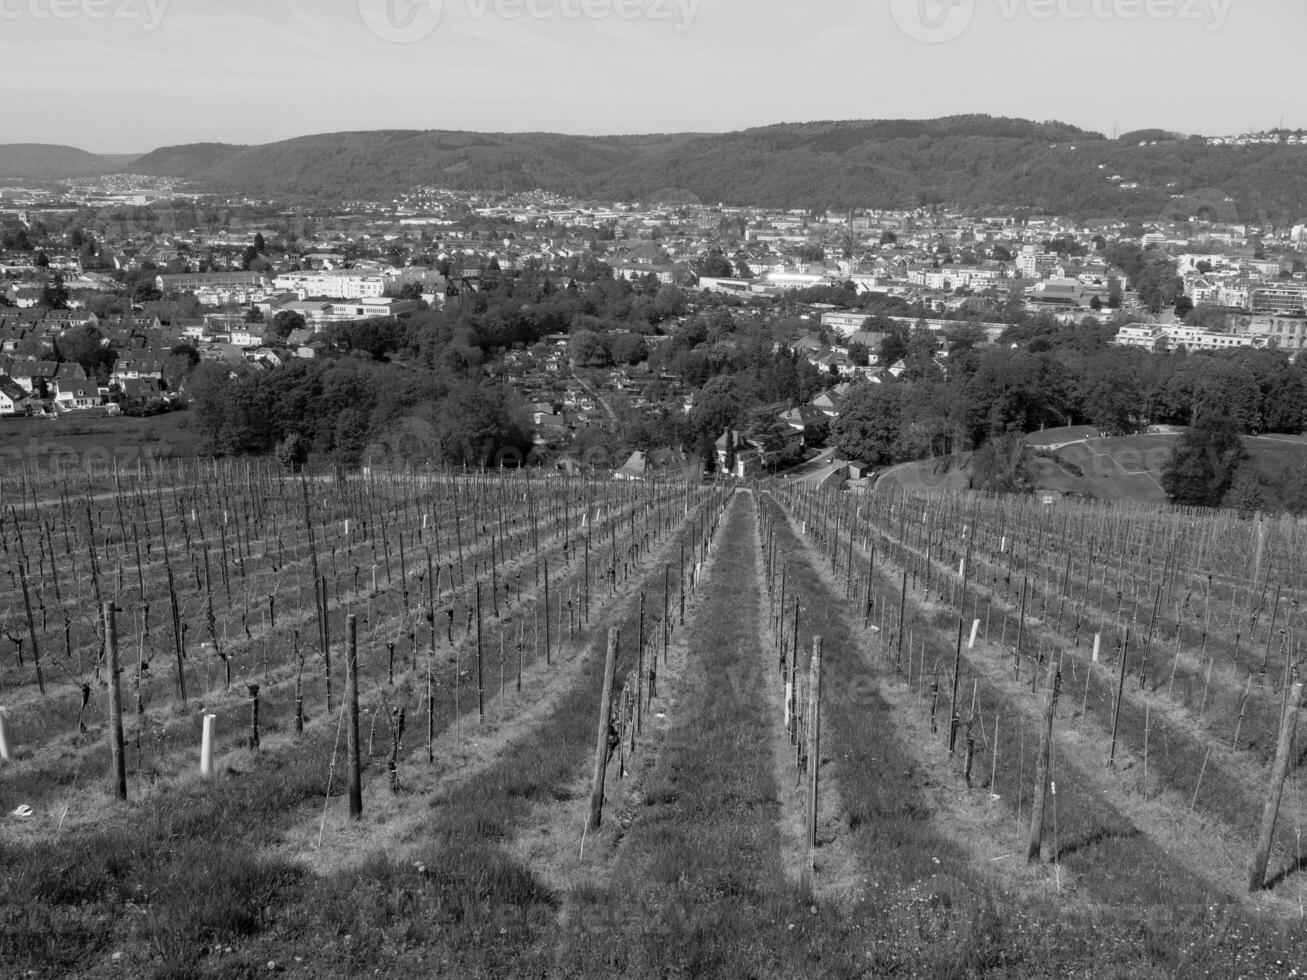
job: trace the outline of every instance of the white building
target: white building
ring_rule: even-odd
[[[1261,348],[1267,346],[1267,338],[1263,336],[1214,332],[1180,324],[1163,325],[1159,324],[1130,324],[1120,328],[1114,343],[1123,346],[1135,346],[1150,350],[1183,349],[1194,351],[1210,351],[1249,347]]]
[[[1116,344],[1122,346],[1135,346],[1150,350],[1157,350],[1160,344],[1164,344],[1166,336],[1164,328],[1157,324],[1128,324],[1120,328],[1115,339]]]
[[[295,272],[278,275],[274,281],[274,288],[294,292],[301,300],[311,298],[344,299],[350,300],[380,298],[385,294],[386,280],[380,275],[348,270],[319,272]]]
[[[1021,278],[1032,279],[1040,278],[1042,268],[1045,264],[1043,247],[1035,244],[1022,245],[1020,253],[1015,257],[1015,265]]]
[[[864,310],[860,312],[832,312],[824,313],[821,317],[821,325],[831,329],[841,336],[848,337],[862,330],[863,325],[869,316]]]

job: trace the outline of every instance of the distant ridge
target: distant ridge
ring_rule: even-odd
[[[69,148],[0,147],[0,175],[86,175],[97,167],[188,179],[213,191],[271,197],[388,198],[421,184],[489,192],[543,189],[582,198],[640,201],[655,199],[810,209],[909,208],[939,204],[973,208],[1028,208],[1037,212],[1150,221],[1159,217],[1185,218],[1205,207],[1225,219],[1262,223],[1299,222],[1307,215],[1307,147],[1294,145],[1213,146],[1158,129],[1139,130],[1118,141],[1064,123],[965,115],[932,120],[881,120],[784,123],[722,134],[660,134],[596,137],[541,133],[483,133],[448,131],[387,131],[322,134],[248,147],[211,143],[166,147],[132,160],[97,157]]]
[[[31,178],[41,180],[94,176],[115,171],[132,160],[134,156],[95,155],[74,147],[43,144],[2,144],[0,148],[0,179]]]
[[[130,171],[144,175],[188,178],[205,170],[219,165],[246,147],[217,143],[198,143],[160,148],[130,161]]]

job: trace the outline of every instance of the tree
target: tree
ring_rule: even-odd
[[[294,474],[300,473],[308,459],[309,449],[309,443],[300,433],[292,431],[276,445],[275,455],[279,463],[285,471]]]
[[[49,283],[42,290],[40,305],[50,310],[64,310],[68,308],[69,292],[65,286],[63,277],[60,273],[56,272]]]
[[[305,316],[297,311],[287,310],[282,310],[275,315],[270,326],[270,331],[277,339],[286,340],[294,331],[306,328],[306,321]]]
[[[744,436],[747,441],[757,447],[762,456],[763,464],[773,468],[791,462],[792,454],[788,447],[795,446],[790,437],[790,427],[766,411],[759,410],[753,413],[750,417]]]
[[[573,334],[569,343],[570,356],[578,367],[606,367],[612,363],[610,351],[604,337],[590,330],[580,330]]]
[[[882,245],[890,245],[898,243],[898,236],[893,230],[883,230],[878,241]]]
[[[1174,304],[1183,292],[1183,280],[1178,276],[1176,262],[1164,253],[1157,250],[1150,250],[1143,257],[1141,270],[1131,279],[1141,301],[1151,312],[1156,313]]]
[[[1221,506],[1239,511],[1241,517],[1250,517],[1255,513],[1266,508],[1269,496],[1267,488],[1254,468],[1245,466],[1239,469],[1229,489],[1223,497]]]
[[[175,391],[198,365],[201,359],[199,352],[192,344],[177,344],[172,347],[163,365],[164,382],[169,390]]]
[[[1090,307],[1094,312],[1098,312],[1102,310],[1104,305],[1099,296],[1095,295],[1091,298]]]
[[[704,438],[715,439],[727,430],[738,427],[744,415],[744,398],[738,381],[729,375],[710,380],[698,394],[690,414],[689,423],[694,433]]]
[[[1172,459],[1163,472],[1161,483],[1171,502],[1178,505],[1202,507],[1219,507],[1233,484],[1241,466],[1249,457],[1233,419],[1223,412],[1212,412],[1203,416],[1180,440]]]
[[[87,324],[68,329],[59,336],[55,345],[56,355],[60,361],[76,363],[82,366],[88,377],[105,383],[118,356],[106,343],[103,335],[95,326]]]
[[[733,276],[734,270],[730,262],[719,249],[713,249],[700,259],[695,271],[700,277],[717,278],[729,278]]]
[[[906,325],[898,321],[888,320],[883,327],[885,335],[881,342],[879,352],[879,362],[882,367],[889,367],[906,357],[909,352],[909,342],[910,332]]]
[[[683,293],[676,285],[667,284],[660,287],[654,299],[654,310],[659,318],[665,319],[682,315],[685,310],[685,298]]]
[[[984,345],[988,339],[984,328],[974,323],[960,322],[944,327],[943,334],[950,357],[968,353]]]
[[[615,365],[632,365],[640,363],[648,359],[649,350],[644,338],[637,334],[626,332],[616,332],[609,337],[609,349],[611,360]]]
[[[991,440],[974,453],[972,459],[972,489],[993,493],[1028,494],[1034,490],[1034,483],[1029,464],[1029,448],[1019,434],[1009,433]]]
[[[855,387],[849,394],[838,418],[831,428],[831,436],[839,453],[846,458],[861,460],[875,467],[898,461],[900,454],[899,442],[903,423],[903,388],[895,384],[865,384]]]
[[[50,265],[50,261],[48,256],[44,250],[39,250],[36,254],[33,265],[37,268],[48,268]]]
[[[1219,332],[1227,332],[1230,325],[1230,315],[1225,308],[1210,303],[1200,303],[1185,313],[1184,322],[1188,325],[1198,327],[1204,330]]]
[[[461,382],[441,401],[435,419],[435,434],[441,455],[447,463],[480,466],[493,465],[500,454],[506,450],[524,459],[532,446],[531,427],[525,404],[509,386]]]
[[[870,364],[870,352],[867,346],[859,342],[854,342],[849,344],[848,349],[848,356],[851,363],[856,366],[865,367]]]
[[[743,279],[753,279],[753,273],[747,263],[742,260],[737,260],[735,267],[736,278]]]

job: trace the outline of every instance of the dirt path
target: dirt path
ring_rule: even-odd
[[[794,884],[800,881],[807,856],[806,827],[807,781],[796,765],[796,749],[785,727],[786,686],[779,668],[779,647],[769,630],[770,610],[782,597],[768,595],[765,589],[759,594],[759,604],[755,612],[759,657],[763,672],[766,703],[772,716],[771,750],[781,809],[779,821],[784,872]],[[818,808],[817,849],[812,879],[813,895],[819,901],[852,904],[865,879],[851,844],[837,765],[828,752],[823,751]],[[757,540],[755,574],[757,581],[765,583],[767,578],[765,558],[761,541]]]
[[[775,915],[795,915],[803,900],[782,872],[780,801],[770,749],[775,717],[766,706],[765,669],[758,645],[758,621],[763,614],[752,497],[735,495],[703,574],[704,591],[680,639],[689,656],[656,758],[643,774],[644,784],[629,825],[606,829],[599,865],[578,876],[566,898],[557,960],[559,975],[580,975],[586,963],[607,962],[619,976],[755,976],[779,974],[758,970],[757,956],[772,960],[759,946],[785,943],[790,934],[774,932]]]
[[[575,769],[564,799],[537,804],[507,847],[510,852],[558,894],[567,895],[580,886],[600,886],[609,880],[615,853],[645,804],[645,788],[665,741],[681,715],[686,689],[685,671],[691,656],[691,636],[704,596],[714,590],[716,559],[725,535],[720,533],[710,547],[707,561],[702,563],[686,602],[686,629],[674,628],[665,659],[660,660],[657,673],[657,695],[646,708],[634,755],[625,754],[625,774],[620,774],[618,762],[611,762],[607,771],[605,813],[599,834],[585,835],[593,766],[589,758]],[[671,618],[676,623],[679,611],[672,609]],[[566,921],[568,912],[565,908],[560,916]]]
[[[921,710],[920,698],[873,654],[882,640],[876,627],[865,628],[836,590],[842,589],[817,551],[796,534],[782,545],[790,557],[801,564],[802,571],[793,584],[811,604],[820,601],[824,609],[836,611],[843,630],[854,640],[853,652],[867,679],[885,704],[892,723],[890,730],[899,750],[916,764],[921,791],[928,801],[932,822],[966,856],[970,870],[998,884],[1005,891],[1043,900],[1055,887],[1052,872],[1028,871],[1024,861],[1024,830],[992,794],[959,792],[948,781],[935,778],[930,774],[950,772],[955,762]],[[862,695],[856,688],[841,694],[857,699]],[[1072,876],[1064,871],[1062,886],[1067,887]],[[977,785],[984,781],[979,773],[985,766],[977,764]],[[811,588],[819,582],[818,592]],[[799,566],[789,566],[798,573]]]

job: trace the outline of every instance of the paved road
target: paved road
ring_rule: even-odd
[[[574,372],[571,377],[575,380],[593,397],[607,415],[610,421],[615,424],[618,420],[616,414],[607,401],[591,384]]]
[[[787,480],[807,485],[818,483],[840,467],[834,463],[835,450],[831,448],[823,451],[817,456],[795,468],[786,472],[782,477]]]

